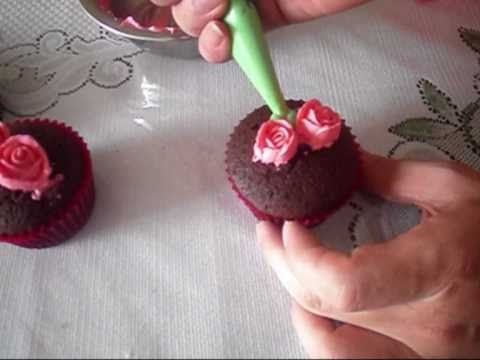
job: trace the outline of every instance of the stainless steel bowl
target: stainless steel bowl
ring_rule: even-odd
[[[101,26],[107,30],[117,35],[128,39],[140,48],[144,49],[156,54],[178,58],[187,59],[193,59],[199,57],[198,46],[197,40],[187,35],[172,35],[168,33],[157,33],[146,30],[142,30],[128,27],[120,26],[120,22],[111,14],[99,8],[97,0],[79,0],[81,5],[89,16]],[[138,3],[145,2],[149,2],[149,0],[114,0],[117,1],[128,1]]]

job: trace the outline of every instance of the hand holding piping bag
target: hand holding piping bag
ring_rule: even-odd
[[[252,2],[245,0],[230,0],[230,6],[223,21],[229,26],[232,39],[232,55],[234,59],[239,65],[269,107],[272,113],[272,119],[286,119],[293,121],[295,117],[295,113],[288,108],[280,87],[275,71],[265,37],[262,28],[261,22],[256,9]]]

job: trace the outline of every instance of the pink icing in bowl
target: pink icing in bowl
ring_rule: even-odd
[[[159,7],[154,5],[148,1],[129,1],[107,0],[97,0],[98,6],[103,10],[111,14],[119,21],[121,26],[129,27],[142,30],[160,33],[165,32],[172,34],[184,34],[175,23],[170,7]]]
[[[191,37],[180,30],[173,20],[170,8],[166,7],[157,7],[148,0],[78,0],[89,17],[106,30],[111,33],[129,40],[140,48],[155,54],[178,58],[189,59],[199,58],[197,39]]]

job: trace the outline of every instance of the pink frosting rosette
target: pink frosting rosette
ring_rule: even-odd
[[[299,145],[306,144],[314,151],[326,148],[330,148],[338,139],[340,135],[342,127],[342,121],[339,115],[330,108],[321,104],[318,100],[313,99],[303,104],[298,111],[294,125],[286,120],[276,120],[271,119],[263,123],[257,133],[254,149],[253,161],[268,164],[272,163],[278,166],[285,164],[296,155]]]
[[[261,162],[265,164],[269,164],[273,163],[276,167],[286,163],[295,156],[299,143],[298,135],[292,125],[287,120],[270,120],[263,123],[258,131],[254,148],[253,162]]]
[[[39,197],[42,191],[51,186],[50,178],[52,171],[46,152],[38,142],[29,135],[16,135],[7,138],[4,142],[0,144],[0,185],[13,191],[19,190],[24,191],[30,191],[34,193],[34,197]]]
[[[341,119],[339,115],[330,108],[321,104],[318,100],[310,100],[303,105],[298,112],[296,120],[296,130],[300,138],[300,142],[309,145],[314,150],[318,150],[324,148],[328,148],[332,146],[340,136],[341,128]]]

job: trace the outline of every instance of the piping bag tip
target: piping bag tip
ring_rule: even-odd
[[[290,121],[295,118],[294,111],[289,109],[284,98],[273,64],[265,36],[257,10],[253,2],[246,0],[230,0],[229,8],[224,18],[224,22],[228,25],[232,38],[232,56],[269,107],[272,113],[272,119],[286,119]]]

